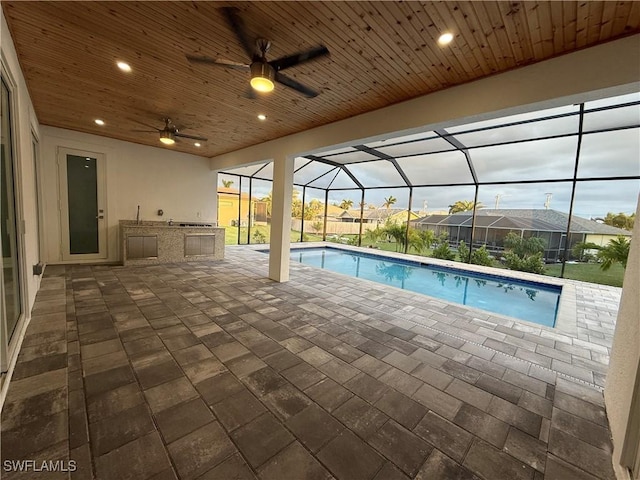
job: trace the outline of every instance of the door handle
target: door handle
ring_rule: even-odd
[[[101,214],[101,215],[96,216],[96,219],[104,219],[104,215]]]

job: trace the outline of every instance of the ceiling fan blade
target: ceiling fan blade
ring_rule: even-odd
[[[207,141],[207,138],[199,136],[191,135],[180,133],[175,133],[174,135],[177,137],[185,138],[190,139],[203,141]]]
[[[244,95],[243,96],[248,99],[253,100],[257,99],[258,97],[256,94],[255,90],[249,86],[246,90]]]
[[[290,55],[274,60],[268,62],[276,71],[283,70],[292,66],[312,60],[329,54],[329,50],[323,46],[319,46],[309,50]]]
[[[224,59],[214,59],[210,57],[204,56],[200,56],[186,55],[186,57],[190,62],[195,63],[200,63],[225,67],[231,68],[239,70],[248,71],[250,67],[249,65]]]
[[[237,9],[232,7],[223,7],[222,10],[226,20],[232,30],[249,58],[253,59],[255,53],[254,42],[247,34],[241,18],[237,14]]]
[[[276,72],[275,76],[275,80],[280,83],[286,86],[295,90],[309,98],[316,97],[319,93],[312,89],[302,84],[297,81],[278,72]]]
[[[195,63],[217,64],[219,63],[217,60],[210,57],[204,56],[196,56],[187,54],[186,57],[188,61]]]

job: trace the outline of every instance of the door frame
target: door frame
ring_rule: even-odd
[[[60,235],[61,257],[63,261],[103,260],[108,258],[107,211],[106,184],[106,154],[99,152],[63,147],[57,147],[57,154],[59,208],[60,216]],[[67,167],[67,155],[81,156],[95,158],[96,162],[98,208],[104,212],[100,214],[104,217],[98,221],[98,253],[86,254],[70,254],[70,247],[68,198]]]
[[[44,238],[45,230],[43,227],[44,223],[42,214],[43,210],[42,179],[42,171],[40,149],[40,139],[33,127],[31,130],[31,148],[33,157],[32,162],[34,170],[34,176],[36,199],[36,224],[37,244],[38,252],[37,261],[42,263],[45,250],[45,243]]]

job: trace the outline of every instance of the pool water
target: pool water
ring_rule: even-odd
[[[410,261],[391,259],[382,256],[323,247],[323,248],[292,249],[290,259],[312,266],[351,276],[365,279],[442,299],[451,302],[469,306],[551,327],[554,326],[562,287],[525,281],[516,280],[504,277],[469,272],[452,268],[432,266]]]

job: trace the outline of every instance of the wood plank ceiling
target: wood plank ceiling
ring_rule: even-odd
[[[609,1],[361,2],[89,2],[2,1],[2,5],[40,123],[159,147],[158,133],[136,133],[147,125],[162,128],[162,118],[169,116],[184,133],[209,137],[200,149],[183,140],[168,148],[209,157],[363,113],[435,91],[607,41],[640,32],[640,1]],[[246,62],[246,55],[222,15],[220,6],[235,6],[251,35],[272,40],[269,60],[323,44],[331,55],[287,70],[286,74],[322,93],[311,100],[277,83],[274,92],[247,99],[248,74],[234,69],[188,63],[186,53]],[[438,35],[447,30],[456,36],[446,48],[437,44]],[[129,75],[116,69],[116,60],[128,61],[134,70]],[[100,127],[93,123],[94,118],[103,118],[107,125]],[[257,113],[267,114],[267,121],[258,122]]]

